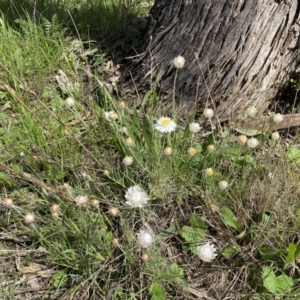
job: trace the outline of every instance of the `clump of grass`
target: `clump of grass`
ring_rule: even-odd
[[[119,99],[114,99],[106,89],[100,78],[92,74],[90,83],[102,86],[103,94],[99,97],[89,89],[87,93],[79,76],[83,61],[79,52],[69,50],[73,46],[64,39],[65,31],[54,35],[50,29],[31,21],[19,22],[23,36],[2,18],[0,23],[5,43],[0,45],[2,56],[0,76],[0,130],[0,158],[1,210],[4,217],[0,221],[1,230],[8,242],[2,245],[5,265],[12,265],[16,249],[30,249],[21,260],[17,273],[8,271],[1,273],[1,292],[8,297],[13,297],[31,286],[20,278],[33,272],[46,287],[45,294],[62,299],[86,299],[190,299],[194,297],[259,299],[284,294],[294,298],[299,292],[299,277],[297,263],[299,256],[299,175],[300,151],[293,145],[285,146],[281,133],[274,134],[273,125],[282,118],[278,114],[265,132],[251,131],[244,127],[234,129],[217,124],[217,112],[207,109],[199,121],[193,116],[186,120],[179,114],[174,102],[173,112],[168,114],[159,107],[160,100],[154,89],[146,92],[140,110]],[[243,116],[246,121],[254,117],[257,112],[252,107]],[[56,82],[57,70],[61,70],[60,81]],[[18,55],[7,50],[19,49]]]

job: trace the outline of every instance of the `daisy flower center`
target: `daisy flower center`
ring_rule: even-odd
[[[170,124],[171,120],[167,119],[163,119],[161,122],[161,125],[166,126],[168,126]]]
[[[116,115],[114,114],[116,113],[112,112],[109,114],[109,119],[114,119]]]

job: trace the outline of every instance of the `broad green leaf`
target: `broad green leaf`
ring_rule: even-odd
[[[247,165],[252,164],[255,162],[254,158],[250,155],[246,155],[244,156],[240,156],[235,159],[235,162],[239,165],[243,166]]]
[[[14,186],[13,185],[13,183],[10,178],[6,176],[7,175],[1,172],[0,173],[0,183],[2,183],[7,186],[10,187]]]
[[[193,161],[194,163],[199,162],[201,162],[203,160],[202,156],[201,152],[202,154],[202,145],[198,144],[194,145],[194,146],[197,152],[195,156],[193,157]]]
[[[0,99],[5,99],[7,97],[7,93],[5,92],[0,91]]]
[[[296,244],[289,244],[289,247],[287,256],[285,262],[286,265],[294,262],[299,258],[300,254],[300,243]]]
[[[198,255],[198,249],[197,251],[198,246],[191,244],[193,245],[190,245],[186,248],[188,248],[186,252],[191,251],[193,254]],[[185,246],[184,244],[183,246]]]
[[[225,151],[224,156],[225,157],[230,157],[231,160],[234,161],[238,159],[239,156],[240,158],[240,150],[237,148],[229,148]]]
[[[282,294],[284,294],[292,290],[293,282],[292,278],[284,274],[282,274],[276,278],[277,282],[277,293]]]
[[[286,265],[290,263],[293,263],[295,261],[295,257],[296,245],[290,243],[289,245],[288,252],[285,262]]]
[[[284,294],[290,291],[293,285],[293,279],[288,276],[284,274],[281,275],[277,277],[271,267],[264,267],[263,270],[262,278],[264,287],[269,291],[274,294]]]
[[[263,269],[262,278],[263,282],[263,286],[269,291],[274,294],[277,292],[277,285],[275,273],[273,272],[272,268],[268,267],[264,267]]]
[[[300,244],[299,242],[296,246],[296,248],[294,254],[294,260],[297,260],[299,258],[300,254]]]
[[[60,287],[64,287],[67,284],[68,280],[68,275],[63,271],[59,271],[55,273],[54,273],[51,279],[51,285],[56,288]]]
[[[174,236],[175,232],[176,232],[176,228],[175,225],[171,225],[170,227],[165,230],[161,232],[157,235],[155,237],[155,241],[158,243],[160,243],[173,236]]]
[[[241,252],[241,247],[237,246],[233,246],[235,247],[226,247],[221,253],[225,258],[229,258],[234,255],[240,252]]]
[[[282,256],[287,254],[287,251],[284,249],[274,249],[267,247],[261,247],[257,249],[264,260],[274,260],[282,257]]]
[[[262,132],[258,130],[248,129],[235,129],[235,131],[239,132],[239,133],[247,136],[251,136],[249,137],[257,135],[261,133]]]
[[[180,233],[183,238],[184,238],[186,242],[191,242],[195,243],[203,241],[205,237],[206,231],[206,229],[197,228],[188,226],[183,226]]]
[[[172,273],[173,274],[178,278],[182,278],[184,277],[184,273],[183,269],[176,264],[177,263],[172,263],[170,267],[170,269]]]
[[[0,123],[4,122],[7,116],[4,112],[1,112],[0,115]]]
[[[293,162],[297,163],[298,165],[300,162],[300,150],[294,147],[290,147],[289,149],[288,147],[287,154],[288,158]]]
[[[241,229],[238,223],[238,221],[234,214],[229,208],[225,207],[223,207],[220,211],[221,216],[225,224],[230,227],[238,231],[241,231]]]
[[[199,216],[195,215],[194,215],[190,218],[190,222],[192,226],[192,227],[199,228],[203,229],[204,230],[208,229],[207,228],[205,223]]]
[[[147,150],[149,151],[151,150],[153,145],[152,144],[152,127],[146,114],[145,114],[143,118],[143,134]]]
[[[151,287],[151,291],[153,295],[151,298],[151,300],[164,300],[167,294],[166,292],[159,283],[153,283]]]

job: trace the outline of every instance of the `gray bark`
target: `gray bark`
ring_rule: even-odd
[[[266,109],[278,91],[278,87],[286,81],[294,70],[299,52],[299,15],[300,5],[298,0],[167,0],[156,0],[151,12],[151,17],[145,39],[145,47],[142,55],[135,61],[131,70],[135,84],[140,91],[147,90],[153,83],[156,75],[159,74],[158,86],[164,96],[165,102],[171,102],[171,97],[174,81],[175,70],[172,64],[173,59],[180,54],[187,60],[184,68],[178,71],[176,86],[176,93],[182,104],[186,104],[187,110],[196,107],[200,112],[207,107],[217,108],[219,117],[229,117],[240,113],[248,106],[252,105],[259,107],[262,111]]]

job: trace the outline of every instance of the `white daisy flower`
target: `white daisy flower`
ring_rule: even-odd
[[[85,206],[87,204],[88,200],[88,196],[86,195],[80,195],[76,197],[75,200],[76,204],[79,206]]]
[[[152,244],[153,242],[153,233],[147,230],[140,230],[140,231],[137,235],[138,241],[141,247],[146,248]]]
[[[208,243],[205,244],[201,246],[198,246],[197,249],[198,255],[201,260],[205,262],[210,262],[215,259],[217,255],[216,250],[217,250],[214,245],[208,242]]]
[[[199,124],[194,122],[192,123],[190,123],[189,126],[189,130],[191,133],[195,133],[199,132],[201,128]]]
[[[113,111],[108,111],[110,112],[105,112],[104,115],[107,121],[114,121],[118,119],[118,115]]]
[[[127,204],[133,207],[137,207],[142,208],[144,204],[146,204],[149,199],[147,195],[138,185],[134,185],[134,186],[128,188],[127,193],[126,191],[125,198],[127,199],[126,204]]]
[[[154,126],[157,130],[163,133],[167,133],[171,132],[175,130],[177,125],[176,124],[171,118],[167,117],[161,117]]]

